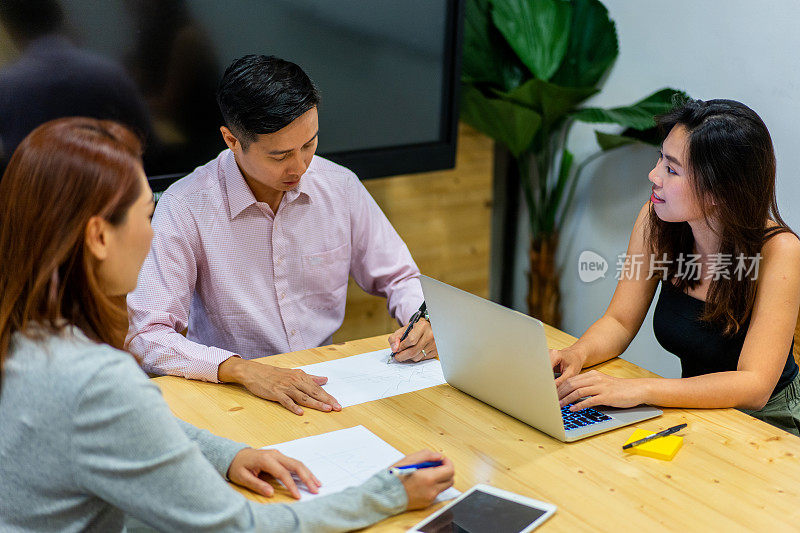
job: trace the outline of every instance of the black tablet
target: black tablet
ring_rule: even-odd
[[[523,533],[530,532],[552,515],[556,511],[556,506],[519,495],[487,485],[476,485],[456,499],[410,529],[408,533],[475,533],[491,531],[493,533]]]

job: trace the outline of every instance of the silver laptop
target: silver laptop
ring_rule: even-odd
[[[425,276],[420,276],[422,287],[444,375],[448,384],[561,441],[569,442],[660,415],[663,411],[649,406],[641,406],[625,409],[599,407],[569,414],[560,408],[543,325],[539,320],[509,309]]]

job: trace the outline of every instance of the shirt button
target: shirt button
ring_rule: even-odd
[[[282,292],[280,296],[280,298],[282,301],[285,297],[285,292]]]
[[[282,264],[283,260],[283,259],[279,257],[279,258],[276,259],[276,265],[280,266]]]
[[[290,334],[292,335],[290,336],[294,336],[296,334],[296,330],[293,329]]]

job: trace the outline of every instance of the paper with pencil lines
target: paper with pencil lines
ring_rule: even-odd
[[[268,446],[262,449],[275,449],[288,456],[303,462],[322,484],[318,494],[314,495],[295,477],[303,501],[324,495],[332,494],[349,487],[359,485],[381,470],[387,468],[404,457],[402,453],[363,426],[362,425]],[[440,494],[435,501],[444,501],[458,496],[461,492],[451,487]]]
[[[322,387],[337,400],[342,407],[346,407],[410,392],[446,383],[439,359],[431,359],[415,363],[406,363],[394,362],[387,364],[391,349],[386,349],[300,367],[298,368],[310,374],[328,377],[328,382]]]

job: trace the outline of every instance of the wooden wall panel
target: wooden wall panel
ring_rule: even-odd
[[[460,127],[455,169],[443,171],[366,180],[364,184],[408,246],[422,273],[481,296],[488,297],[489,277],[493,158],[493,144],[491,140],[462,123]],[[346,313],[343,325],[334,336],[334,341],[339,342],[373,336],[393,331],[399,326],[388,314],[385,299],[366,294],[351,279],[348,288]]]

